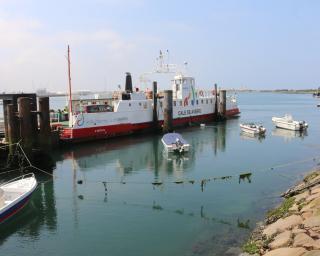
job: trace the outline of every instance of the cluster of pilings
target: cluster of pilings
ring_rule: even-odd
[[[45,151],[51,148],[54,143],[50,125],[49,108],[49,97],[38,97],[38,111],[37,108],[37,99],[36,94],[4,94],[0,96],[3,101],[4,122],[5,134],[5,143],[12,144],[19,142],[26,152],[31,153],[33,149],[39,149]]]
[[[163,109],[164,119],[162,128],[162,132],[166,133],[168,132],[172,132],[173,130],[173,91],[171,90],[165,90],[164,92]],[[213,120],[219,121],[227,119],[226,118],[226,90],[219,90],[218,92],[217,85],[216,83],[215,86],[215,102],[212,121]],[[158,124],[157,107],[157,82],[153,82],[153,121],[156,128]]]

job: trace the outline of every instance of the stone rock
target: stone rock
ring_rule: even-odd
[[[295,234],[302,233],[306,233],[306,230],[298,228],[299,227],[296,227],[292,229],[292,233]]]
[[[292,248],[287,247],[283,248],[280,248],[270,251],[263,256],[300,256],[307,252],[306,249],[299,247],[301,248]]]
[[[301,215],[304,219],[311,218],[309,217],[313,216],[313,211],[311,210],[309,211],[307,211],[301,214]]]
[[[320,198],[316,198],[318,199],[315,199],[301,209],[301,212],[304,212],[309,211],[313,209],[319,209],[320,207]]]
[[[320,217],[318,216],[315,216],[311,217],[303,221],[304,226],[308,228],[309,226],[309,228],[320,227]]]
[[[309,251],[302,255],[305,256],[319,256],[320,254],[320,250],[311,250],[313,251]]]
[[[311,237],[304,233],[300,233],[298,234],[294,237],[293,243],[293,247],[304,247],[306,246],[304,245],[309,245],[305,247],[309,247],[314,243],[314,241]]]
[[[263,231],[263,234],[267,236],[271,236],[276,233],[284,231],[298,225],[302,223],[303,220],[301,216],[297,215],[292,215],[283,219],[280,219],[266,227]]]
[[[291,231],[285,231],[279,234],[274,238],[273,242],[270,243],[269,246],[272,249],[276,249],[282,247],[288,246],[290,242],[291,238]]]
[[[308,229],[309,236],[315,239],[320,239],[320,233],[316,232],[314,232],[314,231],[310,229],[309,231]]]
[[[295,204],[288,210],[293,211],[298,211],[299,209],[298,210],[298,206],[299,205]]]
[[[320,193],[320,185],[318,185],[314,187],[311,189],[311,194],[315,194]]]
[[[308,202],[313,200],[317,198],[320,198],[320,192],[318,193],[316,193],[312,194],[306,198],[307,203]]]
[[[306,191],[305,191],[302,193],[294,196],[296,202],[300,201],[302,199],[306,199],[310,194],[308,190]]]

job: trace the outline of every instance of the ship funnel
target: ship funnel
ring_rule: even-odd
[[[128,72],[126,72],[126,79],[125,86],[125,90],[127,93],[131,93],[133,92],[132,87],[132,78],[130,73]]]

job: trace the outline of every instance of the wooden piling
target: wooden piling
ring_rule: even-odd
[[[157,130],[158,130],[158,121],[157,104],[157,99],[158,101],[157,92],[157,83],[155,80],[153,83],[153,121],[154,129]]]
[[[173,102],[173,91],[171,90],[165,90],[164,93],[164,99],[163,103],[164,113],[163,132],[167,133],[168,132],[172,132],[173,130],[173,106],[172,108]]]
[[[34,137],[33,126],[31,114],[31,99],[27,97],[20,97],[18,100],[18,108],[20,124],[20,136],[22,140],[22,144],[25,149],[30,153],[32,149],[34,142],[35,138]]]
[[[217,84],[214,84],[215,92],[215,100],[214,113],[216,117],[218,114],[218,95]]]
[[[38,101],[39,109],[39,126],[40,130],[39,135],[39,143],[42,148],[45,149],[51,146],[51,129],[50,125],[49,106],[49,97],[40,97]]]
[[[7,142],[9,141],[8,130],[8,118],[7,109],[7,105],[11,103],[11,101],[9,100],[3,100],[3,110],[4,120],[4,124],[5,138]]]
[[[18,122],[15,111],[15,108],[13,104],[6,104],[6,108],[7,124],[7,134],[6,141],[12,146],[9,146],[9,153],[12,154],[13,154],[14,147],[13,144],[18,142],[19,138]]]
[[[220,90],[219,95],[219,115],[220,119],[225,119],[226,115],[226,90]]]

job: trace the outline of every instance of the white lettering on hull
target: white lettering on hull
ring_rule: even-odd
[[[203,111],[200,109],[194,109],[190,110],[191,109],[187,110],[178,111],[178,116],[183,116],[188,115],[199,114]]]

